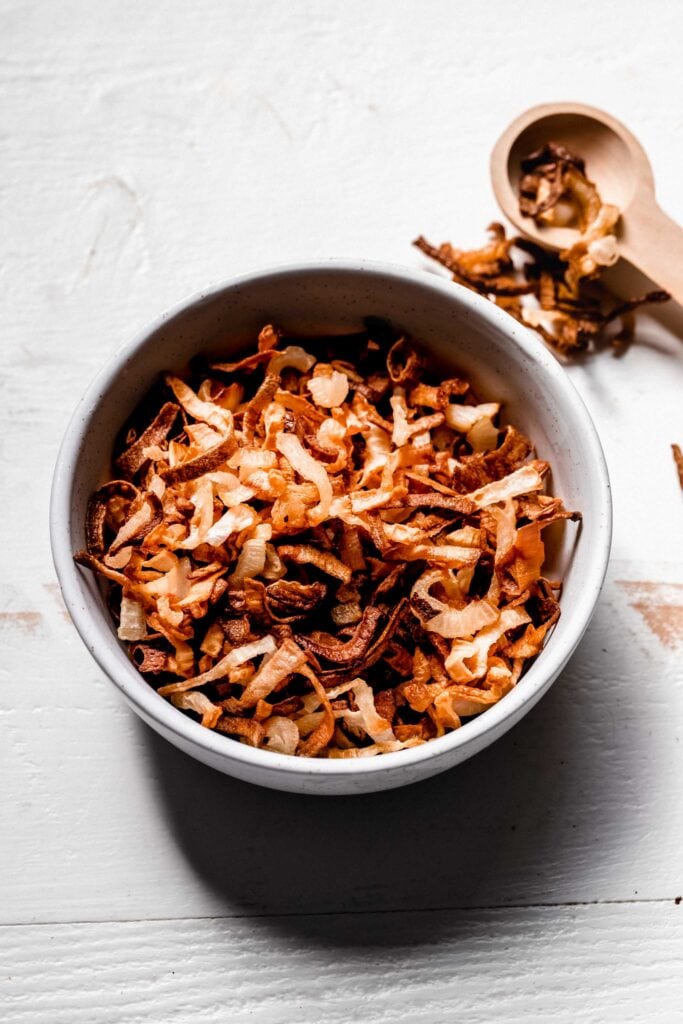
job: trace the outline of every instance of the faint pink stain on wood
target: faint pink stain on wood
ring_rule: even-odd
[[[0,628],[7,627],[16,627],[25,631],[33,633],[37,630],[41,623],[42,617],[41,613],[30,611],[19,611],[15,612],[0,612]]]
[[[648,627],[664,646],[674,649],[683,643],[683,584],[646,581],[616,581],[618,586],[627,594],[630,606],[640,614]]]
[[[61,617],[67,622],[71,621],[70,616],[64,604],[59,586],[56,582],[49,582],[43,584],[44,589],[48,592],[57,605],[59,609]]]

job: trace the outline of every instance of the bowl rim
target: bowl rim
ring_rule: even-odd
[[[603,448],[585,403],[558,361],[530,330],[487,299],[437,274],[384,261],[330,257],[324,259],[286,263],[253,269],[190,294],[151,320],[113,353],[80,398],[66,428],[57,456],[50,498],[50,539],[55,569],[69,615],[94,660],[144,719],[158,724],[163,732],[176,734],[191,748],[201,747],[213,761],[238,762],[243,768],[302,777],[315,775],[333,778],[381,773],[407,769],[460,748],[474,747],[472,754],[490,743],[521,717],[526,704],[530,709],[566,665],[587,627],[594,610],[608,567],[612,533],[612,507],[610,483]],[[70,539],[72,513],[71,498],[82,438],[96,414],[102,395],[108,391],[126,363],[135,358],[164,323],[229,290],[239,289],[266,278],[288,278],[332,273],[387,277],[431,289],[508,336],[541,371],[583,424],[584,461],[601,502],[595,514],[592,551],[579,600],[567,617],[562,643],[548,643],[514,689],[501,700],[459,729],[421,745],[369,758],[337,759],[299,758],[247,746],[201,726],[163,699],[132,665],[126,674],[98,641],[100,630],[88,601],[80,600],[77,575],[85,571],[73,561]]]

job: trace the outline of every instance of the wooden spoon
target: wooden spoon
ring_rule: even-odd
[[[568,248],[576,239],[577,231],[567,228],[537,226],[534,220],[519,213],[518,184],[521,173],[520,164],[524,157],[548,141],[560,142],[585,159],[588,177],[595,182],[604,202],[616,205],[621,210],[621,218],[617,226],[620,254],[650,279],[668,291],[678,303],[683,303],[683,228],[664,213],[655,200],[653,173],[647,155],[638,141],[627,128],[611,115],[590,106],[573,103],[552,103],[533,107],[516,119],[503,133],[494,147],[491,158],[491,174],[494,193],[506,217],[525,235],[541,244],[554,249]]]

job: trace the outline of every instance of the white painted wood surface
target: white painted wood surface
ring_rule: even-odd
[[[137,722],[89,659],[59,604],[47,543],[47,497],[59,437],[79,394],[101,364],[141,323],[188,292],[244,269],[303,257],[360,255],[424,265],[408,243],[417,234],[474,245],[496,212],[487,179],[488,152],[502,127],[526,105],[570,97],[605,107],[628,123],[652,155],[661,205],[681,221],[680,156],[683,132],[679,63],[680,7],[671,4],[603,3],[578,2],[549,21],[547,4],[371,3],[260,3],[6,2],[0,3],[2,342],[0,425],[5,566],[0,582],[0,717],[2,736],[0,924],[0,1019],[7,1022],[274,1021],[676,1021],[682,1019],[683,883],[683,743],[683,505],[668,445],[683,441],[682,312],[671,308],[640,320],[639,341],[621,360],[606,352],[568,371],[587,402],[605,446],[616,499],[613,562],[597,615],[570,666],[541,704],[508,736],[465,766],[407,791],[327,801],[260,791],[213,773],[176,752]]]
[[[128,1024],[135,1021],[184,1022],[190,1020],[243,1023],[261,1019],[280,1024],[341,1024],[353,1019],[368,1024],[449,1024],[456,1019],[481,1024],[502,1019],[508,1024],[551,1019],[559,1024],[676,1020],[660,1011],[683,1005],[683,968],[678,909],[669,902],[615,905],[400,914],[365,914],[129,922],[0,928],[0,958],[9,954],[15,966],[8,987],[11,1019],[21,1024],[42,1020],[55,1024]]]

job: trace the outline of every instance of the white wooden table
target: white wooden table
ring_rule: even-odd
[[[652,156],[661,204],[680,221],[683,130],[680,69],[681,6],[664,2],[572,3],[565,13],[546,3],[276,2],[0,2],[2,341],[0,424],[4,569],[0,579],[1,719],[0,1019],[5,1023],[278,1022],[639,1022],[683,1020],[683,726],[683,505],[668,445],[683,441],[682,311],[670,308],[640,320],[639,341],[621,360],[607,352],[568,371],[597,421],[615,489],[615,537],[609,577],[593,623],[571,665],[539,706],[509,735],[466,765],[411,790],[327,801],[259,790],[213,773],[177,752],[139,723],[89,658],[61,606],[47,543],[47,497],[58,442],[76,400],[102,362],[148,318],[187,293],[246,268],[327,255],[360,255],[424,266],[409,243],[417,233],[474,246],[495,214],[486,165],[496,134],[524,107],[547,100],[573,98],[607,108],[630,125]]]

